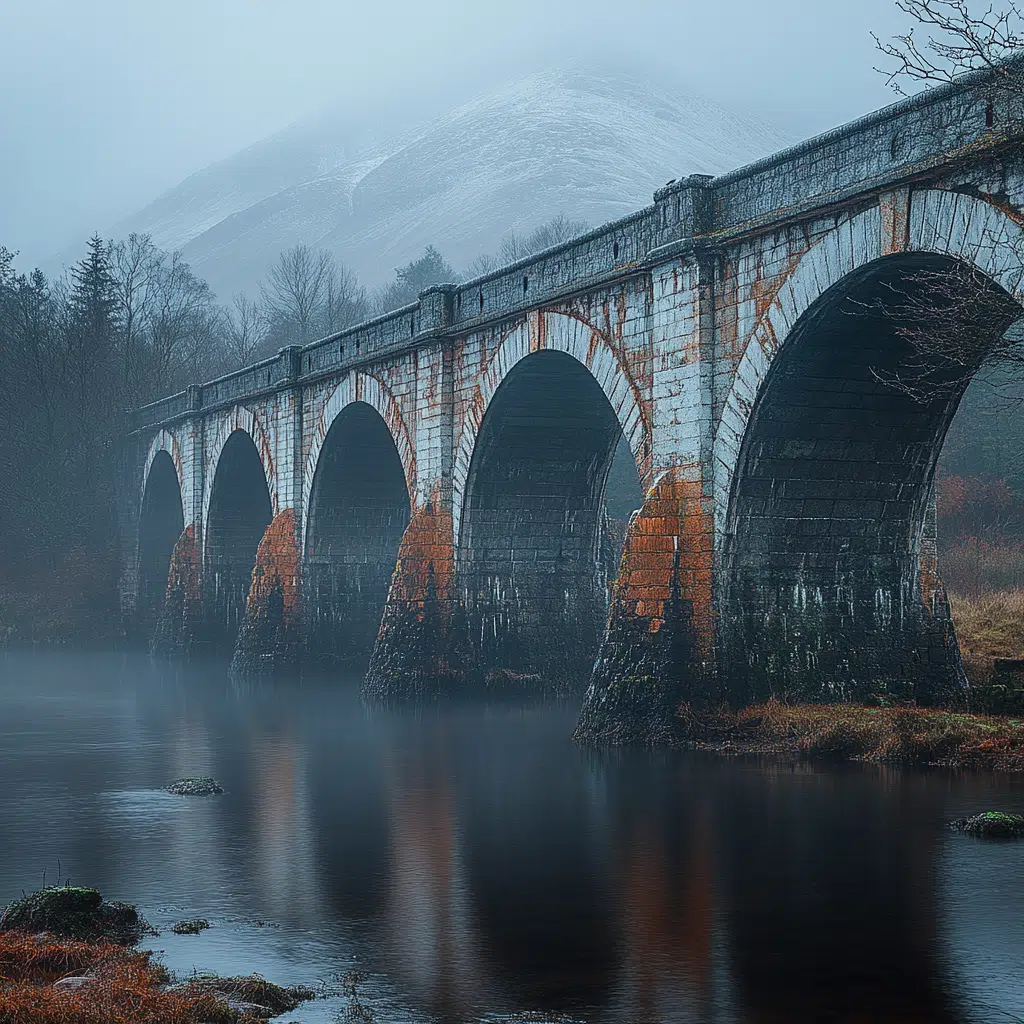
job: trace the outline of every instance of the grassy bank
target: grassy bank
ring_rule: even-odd
[[[782,754],[800,759],[857,760],[894,764],[937,765],[955,768],[1005,771],[1024,771],[1024,719],[905,707],[889,708],[842,704],[830,705],[790,705],[774,700],[735,712],[725,710],[709,715],[692,715],[686,707],[680,709],[681,734],[699,748],[724,753],[761,753]]]
[[[131,904],[104,901],[96,889],[66,885],[45,887],[9,904],[0,915],[0,1023],[5,1024],[248,1024],[294,1009],[315,994],[305,987],[281,988],[256,975],[230,978],[202,974],[176,984],[166,969],[153,961],[153,954],[131,948],[144,934],[156,934]]]
[[[276,1015],[291,1009],[314,993],[280,988],[257,976],[245,978],[195,978],[175,985],[165,968],[153,962],[152,953],[133,950],[104,941],[88,942],[46,935],[36,936],[16,931],[0,932],[0,1020],[5,1024],[220,1024],[256,1024],[267,1017],[267,1008]],[[248,1012],[239,1005],[251,1004],[259,1013]]]
[[[989,591],[972,597],[962,593],[950,593],[950,606],[968,677],[973,684],[991,682],[995,660],[1024,658],[1024,589]]]

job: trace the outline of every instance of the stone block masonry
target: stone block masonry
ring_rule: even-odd
[[[938,703],[964,684],[940,577],[930,505],[935,462],[957,402],[955,388],[920,403],[886,382],[909,372],[912,357],[883,299],[920,290],[923,277],[961,283],[967,266],[1003,297],[1007,324],[1018,315],[1024,268],[1024,161],[1015,102],[979,76],[911,99],[728,175],[681,177],[638,213],[472,282],[430,288],[412,305],[136,411],[125,508],[125,608],[160,653],[216,652],[246,675],[314,661],[366,663],[366,692],[379,700],[407,700],[484,687],[586,692],[577,738],[592,743],[656,743],[673,738],[681,710],[723,701],[739,704],[773,695],[823,702],[884,693]],[[947,317],[965,315],[954,295]],[[623,536],[621,559],[608,548]]]

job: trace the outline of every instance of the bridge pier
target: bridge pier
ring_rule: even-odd
[[[464,610],[456,589],[452,510],[436,497],[414,510],[402,540],[380,627],[364,684],[364,693],[371,699],[385,703],[457,693],[464,686],[470,669]]]
[[[681,703],[702,711],[717,695],[712,608],[712,531],[708,497],[704,493],[698,466],[697,471],[680,468],[664,471],[629,524],[605,633],[575,733],[577,740],[604,744],[657,743],[671,740]]]
[[[259,543],[246,602],[244,617],[240,625],[231,661],[231,674],[251,679],[270,676],[277,672],[294,670],[302,664],[304,653],[300,593],[300,561],[294,509],[288,508],[274,517]]]
[[[203,610],[201,560],[197,537],[201,531],[194,522],[184,529],[174,546],[169,563],[165,593],[155,628],[149,643],[151,656],[167,660],[191,657],[197,640],[202,637],[204,614]]]

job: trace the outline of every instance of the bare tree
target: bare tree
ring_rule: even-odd
[[[880,69],[897,92],[905,94],[908,86],[931,86],[952,82],[968,72],[987,71],[986,89],[1008,91],[1019,97],[1024,85],[1024,72],[1014,59],[1024,50],[1024,21],[1018,8],[1012,1],[985,7],[975,14],[966,0],[896,0],[896,6],[911,18],[914,24],[907,32],[886,43],[874,35],[878,51],[892,62],[888,69]],[[928,33],[922,41],[917,31]]]
[[[179,252],[162,255],[155,272],[152,293],[145,314],[151,364],[151,383],[159,391],[171,385],[197,382],[203,367],[213,362],[211,358],[216,333],[211,327],[217,321],[212,292],[207,283],[195,276]],[[201,353],[198,345],[206,346]]]
[[[301,243],[279,255],[278,261],[268,269],[266,282],[262,286],[264,313],[277,339],[282,343],[308,344],[319,335],[324,318],[323,313],[331,283],[336,273],[333,256],[325,250],[315,250]]]
[[[588,230],[589,226],[585,221],[571,219],[563,214],[559,214],[525,234],[510,230],[502,237],[497,254],[484,254],[476,258],[466,271],[469,277],[481,276],[501,267],[518,261],[550,247],[569,241]]]
[[[889,286],[889,294],[875,303],[896,322],[896,334],[908,343],[912,356],[892,383],[924,402],[942,391],[959,392],[980,373],[1002,388],[1020,379],[1020,373],[1007,373],[1005,368],[1024,363],[1020,330],[1011,328],[1022,312],[1017,304],[972,265],[950,260],[908,272],[898,285]],[[966,90],[978,89],[988,102],[987,141],[994,144],[1018,136],[1022,126],[1016,112],[1024,108],[1024,18],[1013,0],[975,8],[965,0],[896,0],[896,7],[912,20],[908,31],[886,42],[874,36],[879,53],[885,57],[888,66],[878,69],[899,94],[957,82]],[[1004,237],[980,238],[980,246],[998,250],[1002,261],[1024,265],[1024,250]],[[998,122],[991,105],[1000,100]]]
[[[236,367],[241,367],[253,361],[257,350],[266,337],[267,325],[263,310],[260,304],[240,292],[233,296],[231,305],[224,313],[225,339],[225,347],[231,363]]]
[[[126,400],[130,403],[145,391],[146,357],[146,316],[152,300],[156,280],[164,255],[153,244],[150,236],[133,233],[126,239],[110,245],[110,262],[121,313],[123,386]]]
[[[532,231],[528,237],[526,244],[531,253],[541,251],[547,248],[567,242],[589,230],[589,225],[584,221],[570,218],[562,214],[558,214]]]
[[[368,316],[369,304],[365,289],[361,286],[355,273],[345,266],[341,265],[334,267],[327,281],[320,332],[324,335],[334,333],[359,322]]]

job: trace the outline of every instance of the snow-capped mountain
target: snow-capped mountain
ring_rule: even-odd
[[[720,173],[778,149],[791,141],[783,133],[717,105],[629,75],[566,70],[535,74],[504,85],[437,118],[385,138],[371,127],[330,119],[292,127],[195,174],[113,229],[112,237],[148,232],[161,248],[179,249],[222,298],[237,290],[252,291],[280,251],[300,241],[329,249],[370,287],[390,278],[394,269],[434,243],[456,268],[466,266],[479,254],[495,250],[507,230],[527,231],[558,213],[596,225],[650,203],[653,191],[670,179],[691,173]]]

